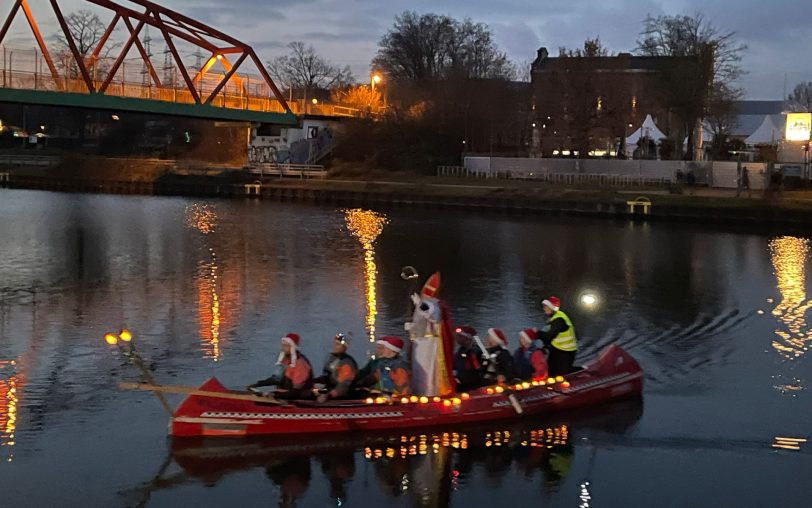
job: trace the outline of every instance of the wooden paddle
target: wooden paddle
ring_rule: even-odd
[[[288,402],[269,397],[247,394],[228,392],[220,392],[201,390],[194,387],[173,385],[157,385],[144,383],[122,382],[118,384],[118,388],[124,390],[139,390],[156,392],[193,395],[205,397],[248,401],[268,404],[283,405],[288,405]]]

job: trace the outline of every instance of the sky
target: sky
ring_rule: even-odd
[[[376,52],[378,42],[391,26],[395,15],[406,10],[444,14],[460,19],[467,17],[489,25],[500,48],[516,61],[532,60],[540,46],[547,46],[554,55],[559,46],[580,47],[586,38],[598,36],[611,51],[634,51],[643,20],[648,16],[701,13],[722,30],[736,32],[739,41],[748,45],[742,65],[747,72],[740,83],[749,99],[781,99],[786,86],[790,91],[799,81],[812,81],[812,13],[807,0],[674,0],[666,1],[644,0],[322,0],[163,0],[158,3],[204,22],[253,46],[264,61],[284,53],[286,44],[297,39],[313,45],[317,52],[336,64],[349,65],[359,80],[364,81],[369,73],[369,62]],[[89,6],[82,0],[59,0],[65,12]],[[26,26],[17,20],[15,36]],[[10,5],[11,0],[2,0],[2,6]]]

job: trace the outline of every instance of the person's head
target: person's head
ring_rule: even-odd
[[[526,349],[529,348],[538,337],[538,330],[535,328],[528,328],[523,330],[519,334],[519,341],[521,346]]]
[[[476,334],[476,330],[471,326],[468,325],[456,328],[455,333],[455,340],[458,345],[465,347],[471,347],[473,340],[473,338]]]
[[[404,344],[402,339],[394,336],[382,336],[376,343],[376,356],[380,358],[394,358],[402,351]]]
[[[497,347],[495,346],[506,347],[507,345],[507,338],[502,330],[494,328],[490,328],[486,337],[486,347]]]
[[[289,333],[281,338],[280,354],[276,364],[280,364],[285,357],[289,358],[291,367],[296,365],[297,353],[300,341],[300,335],[293,333]]]
[[[560,299],[554,296],[551,296],[543,301],[542,304],[544,312],[547,316],[551,316],[560,309]]]
[[[339,333],[334,336],[331,353],[336,354],[342,354],[346,352],[348,347],[348,338],[343,333]]]

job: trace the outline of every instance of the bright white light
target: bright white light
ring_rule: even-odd
[[[588,307],[592,307],[596,305],[598,300],[596,295],[589,293],[584,293],[580,299],[582,304]]]

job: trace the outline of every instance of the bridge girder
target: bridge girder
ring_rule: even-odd
[[[138,37],[145,25],[160,31],[189,92],[197,104],[209,105],[217,95],[232,79],[239,80],[235,72],[243,63],[249,60],[255,65],[265,83],[288,114],[292,113],[287,102],[251,46],[201,22],[148,0],[84,0],[113,13],[113,18],[90,55],[81,55],[78,50],[59,6],[58,0],[48,0],[67,43],[69,52],[90,94],[104,94],[134,44],[149,71],[151,79],[160,87],[160,81]],[[211,56],[204,67],[208,69],[213,61],[219,60],[227,71],[207,97],[200,97],[194,82],[205,74],[205,69],[197,70],[192,78],[175,45],[173,37],[180,39],[196,47],[210,52]],[[57,86],[62,81],[26,0],[14,0],[12,8],[0,30],[0,44],[4,40],[17,13],[22,10]],[[129,36],[108,72],[98,87],[90,75],[89,69],[98,58],[119,22],[123,23]],[[227,55],[239,55],[233,65],[228,59]]]

